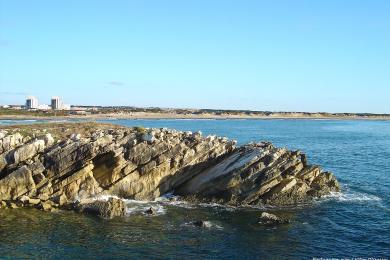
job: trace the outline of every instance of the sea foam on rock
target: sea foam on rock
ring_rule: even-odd
[[[38,199],[45,205],[50,201],[62,208],[67,208],[76,201],[81,201],[98,196],[116,196],[127,199],[140,200],[153,200],[167,193],[181,196],[185,201],[212,202],[228,205],[293,205],[339,191],[339,185],[332,173],[322,171],[319,166],[309,164],[305,155],[298,151],[290,151],[284,148],[278,148],[267,142],[255,143],[237,147],[236,141],[214,136],[202,137],[201,133],[183,132],[166,129],[127,128],[109,125],[89,124],[68,124],[59,132],[54,125],[45,124],[45,132],[37,131],[31,134],[32,138],[25,138],[22,134],[24,128],[2,130],[0,141],[0,201],[18,201],[23,198]],[[104,217],[110,217],[121,214],[113,212],[107,208],[121,208],[117,201],[111,201],[110,206],[96,201],[91,204],[80,205],[82,211],[94,210]]]

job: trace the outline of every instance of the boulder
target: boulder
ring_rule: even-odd
[[[0,180],[0,200],[16,200],[20,196],[35,188],[35,184],[31,172],[27,166],[22,166],[8,175],[4,178]]]
[[[16,209],[19,208],[17,204],[13,202],[9,202],[8,205],[8,207],[12,209]]]
[[[45,148],[45,141],[40,139],[35,139],[33,141],[19,147],[14,150],[10,157],[13,162],[17,164],[18,163],[24,161],[33,157],[39,152],[43,151]]]
[[[266,225],[277,225],[290,223],[291,222],[287,219],[284,219],[277,216],[273,214],[265,212],[262,212],[260,216],[259,223],[259,224]]]
[[[44,202],[40,202],[42,203],[38,204],[38,208],[45,211],[50,211],[52,208],[53,204],[51,203],[49,202],[51,201],[48,201]]]
[[[28,203],[28,202],[30,199],[28,196],[24,195],[20,197],[19,200],[21,202],[24,204],[24,203]]]
[[[99,216],[103,218],[111,219],[115,217],[125,216],[125,205],[123,201],[119,199],[114,198],[110,198],[106,201],[107,200],[97,200],[93,201],[89,200],[82,202],[81,202],[75,206],[75,209],[80,212],[91,214]]]
[[[30,205],[37,205],[42,202],[41,201],[40,199],[29,198],[28,203]]]

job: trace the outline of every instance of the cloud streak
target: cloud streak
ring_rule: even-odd
[[[118,81],[111,81],[107,82],[108,85],[113,86],[123,86],[126,84],[124,82]]]

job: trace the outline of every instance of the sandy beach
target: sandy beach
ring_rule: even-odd
[[[183,114],[164,112],[132,112],[130,113],[111,113],[83,115],[52,116],[19,115],[0,115],[0,120],[24,120],[28,119],[43,120],[50,120],[57,119],[61,120],[70,119],[89,119],[93,120],[116,119],[201,119],[205,120],[210,119],[217,120],[240,119],[257,119],[261,120],[274,119],[301,119],[324,120],[390,120],[390,115],[380,115],[360,116],[356,114],[350,115],[335,115],[325,116],[319,113],[313,113],[309,115],[305,115],[302,113],[291,113],[287,114],[283,113],[273,113],[267,116],[263,115],[231,114],[223,114],[219,115],[211,113],[195,114]]]

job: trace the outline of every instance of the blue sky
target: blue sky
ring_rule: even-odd
[[[0,0],[0,104],[22,103],[26,95],[36,95],[42,103],[46,103],[53,94],[61,96],[65,103],[78,104],[151,106],[170,107],[243,109],[281,111],[309,111],[390,113],[390,1],[362,0],[274,1],[217,0],[171,1],[90,0],[42,1]]]

